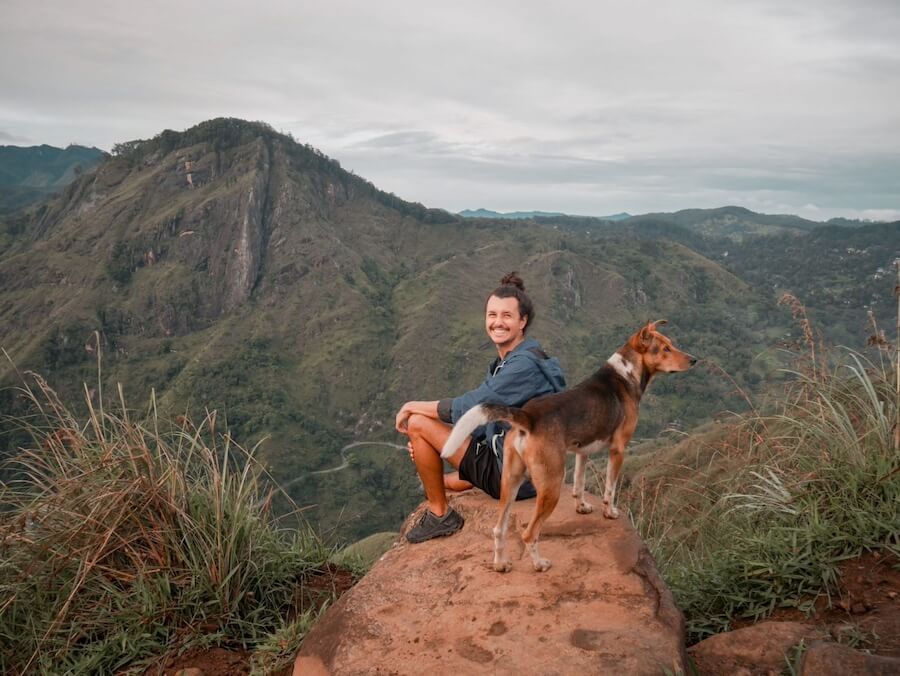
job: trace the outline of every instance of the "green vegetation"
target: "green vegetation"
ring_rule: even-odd
[[[251,452],[239,447],[211,413],[196,426],[182,417],[180,428],[165,430],[152,399],[146,416],[126,408],[121,392],[114,408],[98,397],[86,399],[89,415],[82,421],[75,418],[43,380],[35,375],[23,390],[31,404],[29,414],[17,421],[31,441],[7,468],[9,479],[0,485],[0,670],[4,673],[111,673],[144,665],[168,652],[185,649],[196,643],[239,646],[253,651],[257,671],[267,673],[288,663],[326,598],[306,583],[329,570],[330,551],[303,521],[289,531],[275,525],[270,510],[275,492]]]
[[[627,493],[637,526],[654,551],[662,573],[687,618],[690,642],[727,629],[734,618],[762,618],[779,606],[811,610],[815,596],[835,591],[837,564],[864,551],[886,548],[900,555],[900,452],[896,435],[900,397],[894,355],[880,353],[873,364],[855,352],[828,353],[811,352],[800,366],[789,371],[791,381],[775,411],[765,414],[747,413],[734,423],[687,440],[671,451],[637,458],[637,473]]]
[[[374,565],[397,540],[399,533],[395,532],[382,532],[373,534],[357,542],[350,544],[339,551],[332,557],[332,561],[344,567],[362,571],[366,571]]]

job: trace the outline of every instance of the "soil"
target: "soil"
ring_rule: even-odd
[[[244,649],[221,647],[190,649],[180,656],[170,655],[145,671],[145,676],[246,676],[250,674],[252,653]],[[325,604],[335,600],[355,584],[357,578],[348,570],[328,563],[325,568],[308,576],[297,590],[299,611],[302,612],[310,608],[319,609]],[[293,666],[292,657],[285,668],[273,673],[273,676],[290,676]]]
[[[844,562],[840,567],[840,579],[838,591],[830,599],[823,595],[815,600],[813,613],[810,617],[795,609],[777,609],[765,619],[769,621],[792,621],[812,624],[831,634],[835,641],[853,647],[865,649],[876,655],[900,657],[900,559],[891,553],[873,552]],[[755,622],[738,620],[733,623],[733,629],[749,626]]]

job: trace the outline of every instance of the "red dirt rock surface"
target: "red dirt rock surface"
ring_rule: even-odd
[[[815,645],[816,649],[803,663],[803,674],[813,674],[890,673],[900,674],[900,560],[891,554],[876,552],[848,560],[840,565],[840,586],[832,599],[822,596],[815,600],[814,611],[809,617],[796,609],[778,609],[760,623],[735,621],[735,630],[711,637],[687,649],[700,676],[715,676],[740,673],[749,676],[760,676],[781,671],[788,665],[785,656],[790,656],[802,638],[807,646]],[[868,651],[880,660],[866,660],[865,655],[846,646]],[[848,666],[857,663],[864,665],[855,671]],[[828,646],[818,639],[833,643]]]
[[[815,600],[813,615],[807,617],[802,611],[791,609],[776,609],[766,620],[771,621],[794,621],[814,625],[839,642],[849,642],[851,632],[863,642],[859,645],[877,655],[900,657],[900,559],[890,553],[876,552],[848,560],[839,567],[840,580],[837,592],[830,600],[824,595]],[[736,621],[735,628],[747,626],[750,622]]]
[[[517,560],[515,552],[522,549],[517,536],[533,511],[534,501],[517,502],[511,521],[509,548],[513,555],[513,570],[505,575],[492,571],[492,528],[497,516],[498,503],[476,490],[453,497],[450,503],[467,519],[464,529],[452,536],[415,545],[399,542],[321,618],[303,643],[293,674],[335,674],[510,673],[568,674],[575,673],[659,674],[684,670],[684,624],[645,546],[626,519],[606,520],[598,512],[582,516],[575,512],[573,499],[566,493],[545,527],[541,545],[542,555],[551,559],[554,567],[543,573],[533,572],[529,555]]]

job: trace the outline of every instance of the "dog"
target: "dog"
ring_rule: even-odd
[[[594,507],[583,499],[587,456],[608,448],[609,453],[603,502],[605,518],[618,519],[619,513],[614,505],[617,483],[626,447],[636,428],[641,397],[655,374],[686,371],[697,362],[697,358],[676,348],[669,339],[656,329],[667,320],[657,320],[642,327],[591,376],[569,390],[536,398],[517,408],[496,404],[480,404],[470,409],[458,420],[441,452],[442,457],[449,458],[477,427],[491,421],[508,421],[512,427],[505,440],[499,518],[494,530],[494,570],[507,573],[512,566],[504,551],[512,502],[527,474],[537,490],[535,510],[522,538],[531,555],[534,569],[539,572],[548,570],[552,563],[539,555],[538,544],[541,526],[557,505],[564,478],[566,452],[576,453],[573,487],[577,513],[588,514]]]

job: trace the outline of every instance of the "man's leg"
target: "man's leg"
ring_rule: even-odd
[[[473,487],[473,484],[459,477],[459,471],[451,472],[443,474],[443,478],[445,489],[458,492],[467,490]]]
[[[429,510],[438,517],[443,516],[448,508],[444,482],[443,463],[439,453],[450,434],[451,426],[438,420],[414,413],[408,420],[408,435],[413,448],[413,459],[424,488]],[[452,465],[458,468],[471,439],[467,438],[448,461]]]
[[[445,489],[447,490],[459,492],[467,490],[473,487],[473,484],[460,478],[458,471],[443,474],[443,480]],[[415,462],[415,452],[412,441],[407,441],[407,448],[411,461]]]

